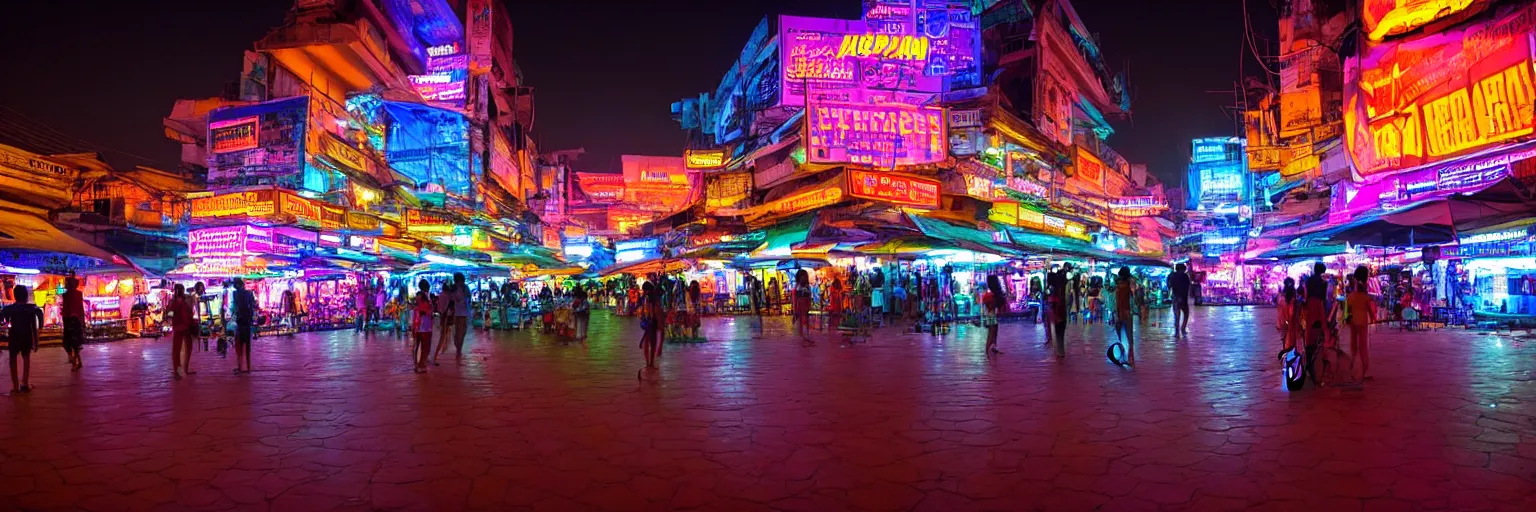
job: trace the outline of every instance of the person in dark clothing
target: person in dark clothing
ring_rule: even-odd
[[[1312,275],[1305,280],[1306,302],[1307,312],[1304,327],[1310,332],[1314,329],[1324,329],[1328,323],[1326,319],[1328,309],[1327,302],[1330,298],[1328,293],[1329,285],[1326,274],[1326,266],[1321,262],[1316,262],[1314,266]]]
[[[17,285],[12,289],[16,301],[0,310],[0,320],[9,325],[8,336],[9,368],[12,383],[11,394],[30,392],[32,388],[29,383],[30,371],[30,354],[38,350],[39,340],[39,332],[44,324],[43,311],[37,305],[29,303],[29,291],[24,285]],[[18,354],[23,360],[23,366],[18,380],[17,362]]]
[[[67,354],[72,371],[78,371],[83,365],[81,355],[85,337],[84,330],[84,321],[86,317],[84,301],[82,292],[78,290],[79,282],[77,278],[70,276],[65,279],[65,286],[66,290],[63,296],[62,318],[63,326],[63,347]]]
[[[256,300],[253,293],[246,289],[243,279],[237,278],[234,282],[234,291],[232,299],[232,308],[236,323],[235,342],[235,347],[237,358],[237,367],[233,373],[249,373],[251,369],[251,345],[254,332],[254,324],[256,312]]]
[[[1065,334],[1067,319],[1067,299],[1068,275],[1073,268],[1070,263],[1064,263],[1059,271],[1047,276],[1047,287],[1050,293],[1051,308],[1055,314],[1051,320],[1054,331],[1054,339],[1056,346],[1056,354],[1058,358],[1065,358]]]
[[[1188,323],[1190,312],[1189,305],[1190,293],[1192,282],[1185,264],[1181,263],[1176,265],[1175,272],[1169,275],[1168,284],[1173,300],[1175,337],[1187,336]]]

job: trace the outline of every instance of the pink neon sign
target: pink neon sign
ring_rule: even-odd
[[[248,254],[267,253],[273,250],[273,228],[243,225],[236,226],[209,228],[191,231],[188,237],[188,257],[195,258],[222,256],[242,256]]]
[[[807,160],[816,163],[851,163],[882,167],[923,164],[943,161],[947,155],[946,115],[942,107],[844,105],[840,104],[816,104],[807,110]]]

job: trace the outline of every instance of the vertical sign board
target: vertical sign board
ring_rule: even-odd
[[[1531,136],[1536,125],[1536,89],[1533,85],[1531,35],[1536,24],[1536,3],[1516,7],[1496,18],[1431,35],[1365,47],[1360,56],[1348,59],[1345,68],[1345,135],[1348,148],[1359,174],[1366,177],[1431,164],[1483,150],[1505,141]]]

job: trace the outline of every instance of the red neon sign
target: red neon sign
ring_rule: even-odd
[[[940,184],[938,181],[914,177],[856,170],[848,170],[849,191],[851,196],[888,202],[893,204],[932,209],[939,207]]]

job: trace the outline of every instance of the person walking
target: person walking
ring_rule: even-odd
[[[1178,263],[1175,268],[1175,272],[1169,275],[1167,283],[1173,299],[1175,338],[1187,337],[1190,312],[1189,305],[1190,294],[1192,282],[1184,263]]]
[[[796,331],[801,338],[804,345],[810,346],[816,343],[808,337],[809,327],[809,316],[811,301],[811,295],[809,273],[804,269],[798,269],[795,274],[794,288],[792,294],[792,310]]]
[[[233,281],[234,289],[232,301],[233,315],[236,321],[235,338],[235,349],[237,357],[237,367],[233,371],[237,374],[252,372],[251,347],[254,336],[254,324],[257,306],[253,292],[246,289],[244,280],[238,277]]]
[[[655,369],[662,352],[661,346],[662,342],[660,334],[662,329],[663,315],[660,292],[652,282],[648,281],[643,285],[639,308],[639,314],[643,333],[640,345],[642,349],[646,363],[645,369]]]
[[[83,293],[78,289],[79,283],[78,279],[72,275],[65,279],[65,286],[66,290],[62,297],[63,301],[62,310],[63,336],[62,343],[72,370],[77,371],[83,366],[82,351],[85,337],[84,322],[86,315]]]
[[[189,353],[191,346],[195,339],[194,331],[200,327],[195,322],[193,302],[182,284],[176,284],[173,293],[168,309],[171,318],[172,330],[172,367],[173,379],[181,380],[182,357],[184,345]]]
[[[590,319],[590,299],[588,293],[584,287],[578,286],[573,293],[572,314],[573,318],[575,338],[579,341],[585,341],[587,337],[587,332]]]
[[[1351,356],[1359,360],[1362,380],[1373,379],[1369,372],[1369,327],[1377,321],[1375,303],[1368,290],[1369,270],[1361,264],[1354,272],[1353,287],[1346,300],[1349,316],[1349,325],[1351,341]]]
[[[0,320],[8,325],[8,337],[9,369],[12,383],[11,394],[30,392],[32,388],[30,384],[30,364],[31,354],[39,349],[39,333],[44,323],[43,310],[29,302],[29,290],[23,285],[14,285],[13,292],[16,301],[0,310]],[[23,361],[21,371],[18,375],[17,360],[19,355]]]
[[[840,279],[834,276],[829,289],[827,304],[827,328],[829,344],[833,336],[836,336],[840,329],[844,312],[846,299],[844,290]]]
[[[985,351],[988,355],[1002,353],[997,347],[1000,314],[1006,309],[1007,299],[1004,293],[999,277],[995,275],[987,275],[986,290],[982,297],[983,308],[982,323],[987,331],[987,337]]]
[[[1132,314],[1133,310],[1132,301],[1135,289],[1129,267],[1122,267],[1118,274],[1115,292],[1115,305],[1116,327],[1117,333],[1123,333],[1127,356],[1127,364],[1134,367],[1135,363],[1134,340],[1134,331]]]
[[[451,341],[458,341],[459,357],[462,357],[462,341],[455,336],[455,329],[460,323],[458,314],[461,308],[465,308],[466,299],[462,290],[462,281],[461,274],[456,274],[455,280],[444,285],[441,293],[437,296],[436,303],[437,312],[440,316],[441,333],[438,340],[438,344],[432,356],[432,365],[438,365],[438,358]]]
[[[1056,349],[1056,357],[1065,358],[1065,335],[1068,316],[1068,302],[1069,298],[1067,294],[1068,282],[1068,276],[1073,268],[1071,263],[1064,263],[1059,271],[1047,277],[1047,287],[1051,295],[1051,308],[1055,313],[1053,320],[1054,338]]]
[[[413,300],[412,306],[404,309],[412,314],[411,331],[413,338],[413,357],[415,374],[425,373],[431,351],[433,315],[436,308],[430,292],[430,283],[425,279],[421,279],[418,284],[418,290]]]

